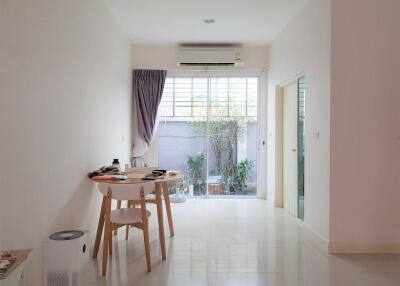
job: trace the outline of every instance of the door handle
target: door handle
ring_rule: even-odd
[[[298,151],[295,149],[290,150],[293,152],[294,152]]]

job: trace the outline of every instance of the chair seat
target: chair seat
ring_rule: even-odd
[[[120,208],[122,209],[117,209],[112,211],[111,214],[111,223],[122,224],[130,224],[140,222],[142,221],[141,209],[139,208]],[[147,210],[146,209],[147,217],[150,217],[151,213],[151,212]]]

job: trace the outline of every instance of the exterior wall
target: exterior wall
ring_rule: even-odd
[[[65,1],[39,0],[2,0],[0,4],[0,137],[0,166],[1,196],[0,200],[1,242],[0,249],[14,249],[35,248],[28,260],[27,285],[41,285],[43,243],[51,232],[74,228],[89,230],[92,236],[96,227],[101,203],[101,197],[94,185],[87,177],[88,172],[110,163],[113,158],[120,158],[122,163],[129,160],[130,142],[131,86],[130,43],[115,25],[104,0],[71,0]]]
[[[161,121],[158,127],[159,153],[158,161],[160,167],[176,170],[186,171],[186,167],[187,157],[200,154],[201,153],[206,154],[207,142],[207,138],[194,133],[191,128],[186,122],[178,121]],[[257,123],[249,123],[247,128],[246,139],[249,145],[246,151],[247,155],[247,159],[252,160],[256,163],[257,157],[255,145],[257,133]],[[209,150],[209,160],[208,162],[209,170],[212,170],[216,168],[215,161],[212,150]],[[257,177],[256,168],[253,168],[249,177],[249,182],[256,183]]]
[[[159,123],[158,131],[159,145],[158,143],[159,154],[158,158],[159,166],[163,168],[169,168],[175,170],[181,170],[182,172],[186,172],[187,168],[186,164],[188,156],[193,156],[201,153],[206,154],[206,137],[194,133],[189,125],[185,122],[162,122]]]
[[[275,114],[276,103],[275,99],[277,86],[294,79],[304,73],[306,86],[305,109],[306,118],[305,125],[305,223],[309,228],[323,239],[327,241],[329,237],[329,180],[330,158],[330,83],[331,77],[330,72],[331,32],[331,0],[310,0],[301,12],[288,27],[281,32],[271,45],[270,50],[269,88],[268,99],[268,179],[268,198],[275,198],[275,192],[275,138],[276,127]],[[319,137],[314,135],[319,131]]]
[[[335,252],[400,252],[400,211],[398,206],[400,199],[400,86],[397,82],[400,64],[400,39],[399,35],[400,19],[398,15],[400,4],[399,0],[386,0],[382,1],[370,0],[333,0],[332,25],[332,88],[331,111],[331,204],[330,251]]]

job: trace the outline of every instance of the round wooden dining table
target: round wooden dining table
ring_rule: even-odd
[[[171,207],[170,203],[168,185],[168,181],[177,181],[182,179],[182,174],[170,174],[168,171],[165,175],[155,180],[150,181],[155,183],[155,199],[146,199],[146,203],[152,203],[156,204],[157,208],[157,212],[159,228],[159,234],[160,244],[161,248],[162,260],[166,260],[166,252],[165,239],[162,202],[162,194],[164,197],[165,204],[169,227],[170,232],[170,236],[174,236],[174,230]],[[105,198],[103,197],[102,205],[99,217],[94,250],[93,254],[93,258],[97,258],[100,242],[104,226],[105,202]],[[104,180],[92,179],[93,181],[98,183],[117,184],[138,184],[142,183],[149,182],[140,178],[129,178],[125,180]],[[119,200],[117,208],[121,208],[121,203]]]

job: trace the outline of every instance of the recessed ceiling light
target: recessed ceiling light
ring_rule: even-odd
[[[204,23],[209,24],[211,24],[215,22],[215,19],[211,18],[206,18],[205,20],[204,18]]]

